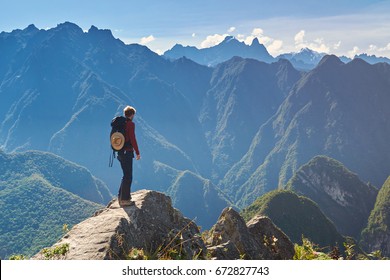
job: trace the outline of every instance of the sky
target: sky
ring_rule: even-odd
[[[32,24],[41,29],[49,29],[67,21],[75,23],[86,31],[93,25],[101,29],[110,29],[114,36],[127,44],[136,43],[148,46],[152,50],[160,54],[178,44],[194,46],[201,48],[210,47],[220,43],[228,34],[249,45],[256,36],[273,56],[288,52],[296,52],[303,48],[307,47],[316,51],[351,57],[357,54],[364,53],[390,57],[390,0],[355,0],[351,1],[339,0],[288,0],[197,0],[52,0],[0,0],[0,31],[10,32],[15,29],[23,29]]]

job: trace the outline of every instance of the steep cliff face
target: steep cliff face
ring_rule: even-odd
[[[377,186],[383,184],[390,172],[389,168],[390,164],[390,127],[388,105],[390,101],[389,89],[390,83],[389,74],[390,68],[388,64],[369,65],[358,58],[344,65],[336,56],[325,56],[317,67],[302,77],[294,86],[275,114],[265,124],[261,126],[253,140],[245,156],[228,171],[223,180],[223,184],[235,190],[236,205],[244,207],[250,204],[257,197],[278,187],[282,188],[301,166],[317,155],[326,155],[339,161],[358,174],[362,180],[371,182]]]
[[[380,250],[384,256],[390,257],[390,176],[384,184],[378,194],[374,208],[371,213],[369,218],[367,227],[363,230],[362,235],[362,240],[361,245],[369,252],[373,251]]]
[[[325,215],[334,222],[335,226],[341,234],[351,236],[359,240],[362,229],[366,226],[368,217],[374,205],[378,190],[374,187],[361,181],[358,176],[350,171],[339,162],[331,158],[324,156],[317,156],[301,167],[287,184],[287,188],[311,199],[316,202]]]

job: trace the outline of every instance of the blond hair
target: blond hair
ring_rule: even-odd
[[[134,109],[132,106],[126,106],[123,111],[124,111],[124,115],[126,116],[130,116],[136,113],[135,107]]]

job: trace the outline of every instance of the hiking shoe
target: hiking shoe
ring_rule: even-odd
[[[129,206],[133,203],[130,199],[128,200],[122,200],[120,203],[121,206]]]

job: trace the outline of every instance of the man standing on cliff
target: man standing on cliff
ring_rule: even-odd
[[[123,173],[118,195],[118,199],[120,206],[127,206],[131,205],[131,197],[130,193],[133,176],[133,166],[134,150],[136,154],[136,160],[141,159],[140,155],[135,134],[135,125],[133,121],[136,111],[133,107],[127,105],[124,109],[124,114],[126,118],[126,124],[125,145],[123,150],[118,153],[118,159],[120,162]]]

